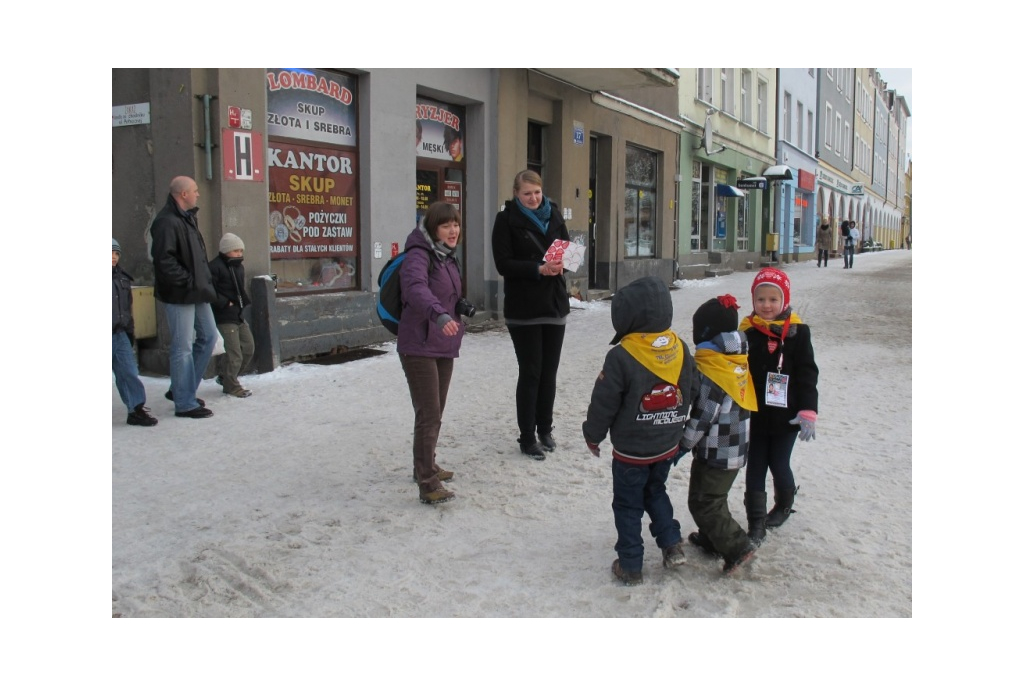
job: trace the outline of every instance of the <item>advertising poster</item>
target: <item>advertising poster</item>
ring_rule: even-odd
[[[464,161],[464,133],[463,126],[465,114],[465,107],[446,104],[422,98],[417,98],[416,111],[416,155],[422,157],[458,162]]]
[[[268,69],[266,73],[267,91],[267,135],[279,136],[353,147],[356,145],[356,122],[355,77],[312,69]]]
[[[269,184],[269,215],[270,249],[272,259],[327,258],[335,256],[358,257],[356,181],[354,171],[357,167],[357,154],[353,151],[315,147],[270,140],[267,150],[267,172]]]

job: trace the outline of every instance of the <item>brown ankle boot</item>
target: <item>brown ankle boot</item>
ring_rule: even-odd
[[[449,501],[455,498],[455,494],[447,490],[438,482],[437,486],[430,483],[423,483],[419,485],[419,498],[422,503],[431,504],[435,504]]]

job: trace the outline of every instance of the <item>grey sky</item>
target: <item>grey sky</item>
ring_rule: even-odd
[[[877,70],[886,82],[889,89],[893,89],[906,100],[911,116],[907,124],[907,156],[912,158],[912,139],[913,117],[914,112],[912,100],[912,68],[882,68],[878,67]]]
[[[912,68],[876,68],[882,77],[887,83],[889,88],[894,90],[905,98],[911,113],[913,116],[912,91]]]

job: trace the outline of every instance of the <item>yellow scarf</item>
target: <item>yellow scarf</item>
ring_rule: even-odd
[[[667,330],[659,333],[630,333],[623,337],[621,344],[626,351],[646,368],[663,380],[674,385],[678,384],[685,354],[685,350],[679,339],[673,331]]]
[[[745,317],[740,320],[739,330],[744,331],[752,327],[759,327],[765,330],[771,330],[769,326],[775,326],[780,332],[786,321],[786,318],[774,320],[769,322],[763,319],[755,314],[751,314],[749,317]],[[790,324],[796,324],[803,323],[796,312],[791,312],[788,317]],[[750,322],[753,318],[753,324]]]
[[[725,354],[712,349],[698,348],[695,352],[695,359],[698,370],[720,387],[742,407],[751,411],[757,411],[757,403],[756,396],[753,390],[753,381],[749,371],[747,354]]]

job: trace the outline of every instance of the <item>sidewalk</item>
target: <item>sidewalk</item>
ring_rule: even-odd
[[[143,378],[158,427],[125,426],[126,411],[112,386],[112,614],[121,616],[302,617],[906,617],[912,616],[911,403],[912,251],[896,250],[857,255],[854,270],[816,268],[814,260],[781,266],[791,277],[794,308],[811,327],[821,378],[817,441],[798,444],[792,459],[800,488],[794,516],[767,540],[746,572],[723,579],[719,563],[687,549],[688,565],[668,572],[645,528],[645,585],[628,589],[614,583],[609,569],[615,557],[608,442],[600,460],[589,455],[579,430],[612,333],[609,301],[574,303],[562,356],[554,432],[559,448],[542,463],[519,454],[513,413],[517,367],[510,339],[503,327],[467,335],[455,371],[438,450],[438,463],[456,472],[453,503],[431,507],[419,503],[411,474],[412,411],[404,377],[392,344],[380,347],[389,354],[332,366],[293,364],[246,380],[254,395],[244,400],[223,395],[211,379],[199,391],[215,415],[202,421],[176,418],[164,394],[167,378]],[[673,293],[675,329],[692,348],[691,314],[705,299],[729,292],[749,311],[752,271],[681,283]],[[695,528],[685,506],[690,460],[685,457],[670,475],[669,489],[684,535]],[[743,476],[729,495],[733,513],[742,516]]]

